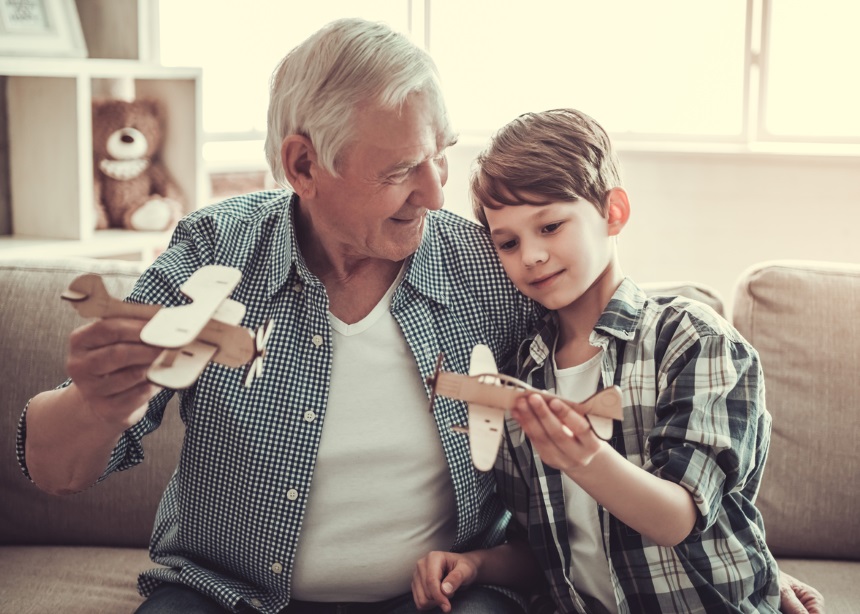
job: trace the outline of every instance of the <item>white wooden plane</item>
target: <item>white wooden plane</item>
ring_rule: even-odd
[[[210,360],[233,368],[247,365],[244,381],[246,387],[262,374],[265,347],[273,329],[273,320],[269,321],[255,331],[238,326],[245,314],[245,306],[228,297],[241,280],[241,271],[230,267],[211,265],[196,270],[180,288],[192,302],[176,307],[164,308],[158,305],[128,303],[109,295],[100,276],[95,274],[87,274],[77,277],[61,295],[84,317],[110,318],[115,317],[130,317],[149,320],[140,333],[144,343],[165,349],[148,369],[147,378],[153,383],[171,389],[187,388],[195,382]]]
[[[538,394],[546,400],[557,399],[570,403],[561,397],[536,389],[517,379],[503,374],[499,374],[491,350],[486,345],[476,345],[472,351],[468,375],[442,371],[443,354],[439,354],[434,375],[426,380],[431,387],[430,412],[432,412],[436,394],[468,402],[469,427],[451,426],[453,431],[469,434],[472,460],[478,470],[487,471],[493,467],[503,435],[505,413],[513,408],[519,397],[534,393]],[[621,390],[617,385],[602,390],[576,406],[577,410],[585,417],[598,437],[606,441],[612,436],[613,420],[621,420],[623,416]]]

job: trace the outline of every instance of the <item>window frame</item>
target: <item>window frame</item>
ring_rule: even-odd
[[[860,155],[860,136],[788,135],[770,133],[767,129],[768,80],[771,57],[771,19],[774,0],[746,0],[741,121],[741,129],[738,135],[709,135],[631,132],[611,134],[619,150],[670,152],[726,153],[761,153],[819,155]],[[429,52],[433,19],[432,0],[399,0],[406,3],[409,28],[408,33],[417,44]],[[204,147],[208,144],[264,141],[266,135],[264,130],[254,130],[230,132],[208,132],[204,129],[202,139]],[[159,9],[159,0],[149,3],[148,22],[154,26],[149,29],[148,48],[151,52],[148,61],[160,62]],[[489,135],[482,130],[471,130],[463,126],[461,142],[484,142]],[[224,170],[255,165],[227,162],[206,161],[211,170]]]

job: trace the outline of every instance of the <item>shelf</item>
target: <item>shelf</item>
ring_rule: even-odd
[[[49,240],[37,238],[14,236],[0,237],[0,260],[28,258],[84,257],[129,259],[150,262],[168,245],[171,232],[146,232],[112,229],[95,231],[92,237],[85,240]]]
[[[9,163],[9,180],[12,220],[12,236],[0,239],[0,251],[31,252],[50,246],[55,256],[90,252],[103,256],[128,253],[128,237],[118,241],[108,240],[95,230],[92,137],[92,102],[112,91],[112,82],[122,82],[124,91],[130,91],[135,98],[155,98],[165,111],[165,132],[160,158],[183,193],[186,214],[208,203],[208,190],[202,157],[201,70],[197,68],[176,68],[129,60],[0,58],[0,76],[5,76],[8,140],[5,156]],[[149,250],[149,240],[141,239],[141,248],[134,245],[131,251]]]
[[[0,61],[0,75],[34,77],[78,77],[96,79],[134,78],[139,79],[199,79],[202,69],[194,67],[166,67],[158,64],[128,60],[106,59],[46,58],[32,58],[2,57]]]

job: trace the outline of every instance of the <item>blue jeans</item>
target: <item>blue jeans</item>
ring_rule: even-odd
[[[143,604],[136,610],[135,614],[222,614],[227,611],[217,602],[186,586],[178,584],[164,583],[156,588]],[[384,602],[372,603],[311,603],[294,601],[280,614],[414,614],[418,613],[410,593]],[[524,614],[523,610],[517,603],[495,590],[482,586],[474,586],[461,589],[452,601],[452,614]],[[256,611],[250,606],[245,605],[240,611],[244,614],[251,614]],[[436,614],[441,611],[437,608],[430,613]]]

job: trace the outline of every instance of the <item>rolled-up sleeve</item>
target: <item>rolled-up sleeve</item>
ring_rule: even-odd
[[[735,490],[743,490],[758,461],[757,453],[758,429],[765,425],[764,384],[758,355],[752,347],[741,339],[717,335],[689,336],[680,347],[668,349],[673,354],[664,363],[656,409],[656,420],[647,440],[649,461],[644,468],[665,479],[679,484],[690,492],[700,513],[694,534],[706,530],[716,520],[722,497]]]

